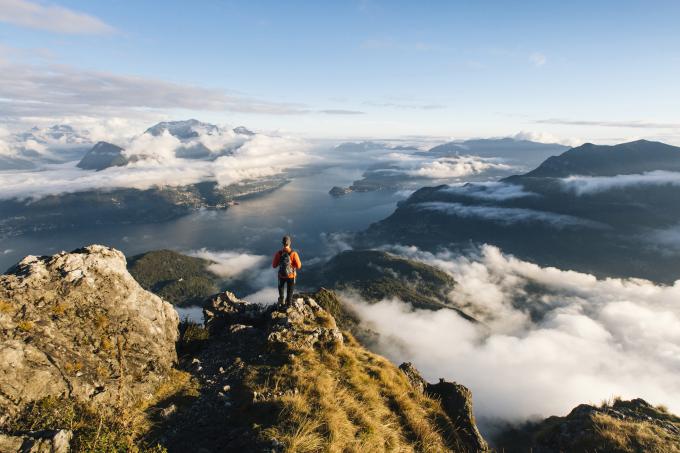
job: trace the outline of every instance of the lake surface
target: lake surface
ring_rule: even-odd
[[[320,170],[305,176],[299,176],[281,188],[243,201],[238,205],[222,211],[204,210],[168,222],[148,224],[102,226],[35,233],[0,240],[0,269],[7,269],[27,255],[50,255],[63,250],[67,251],[94,243],[115,247],[130,256],[150,250],[166,248],[184,252],[200,249],[240,251],[268,256],[280,247],[280,239],[285,234],[293,235],[295,248],[307,263],[333,253],[334,236],[341,233],[361,230],[391,214],[403,195],[387,191],[352,193],[340,198],[331,197],[328,192],[333,185],[347,186],[361,175],[362,169],[339,166]]]

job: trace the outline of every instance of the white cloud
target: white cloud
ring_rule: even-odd
[[[525,191],[523,187],[519,185],[500,182],[482,182],[480,183],[469,183],[462,186],[450,186],[442,191],[454,193],[483,200],[494,200],[501,201],[520,198],[533,197],[539,196],[537,194]]]
[[[115,29],[98,18],[93,16],[56,5],[43,4],[26,0],[0,0],[0,21],[24,27],[45,30],[52,32],[67,34],[99,35],[114,33]]]
[[[551,144],[555,143],[573,147],[583,144],[583,140],[576,138],[562,138],[546,132],[523,130],[511,137],[517,140],[524,140],[542,143]]]
[[[667,185],[680,186],[680,172],[672,172],[659,170],[640,174],[636,174],[618,175],[609,177],[601,176],[596,177],[588,176],[572,176],[561,180],[561,182],[566,189],[574,191],[578,195],[596,193],[616,189],[626,188],[631,186],[652,185]]]
[[[387,171],[400,171],[411,177],[434,179],[456,179],[481,173],[492,170],[509,171],[512,167],[493,158],[485,158],[468,155],[434,158],[423,153],[410,153],[390,152],[380,156],[380,159],[398,167],[398,170],[391,169]]]
[[[457,178],[480,173],[493,169],[502,170],[509,170],[511,167],[505,164],[495,162],[489,159],[485,159],[473,156],[460,156],[452,158],[442,158],[429,162],[423,163],[419,168],[407,171],[407,174],[414,176],[436,179]]]
[[[150,160],[160,163],[172,163],[177,161],[175,151],[183,145],[180,141],[166,130],[160,135],[156,136],[146,133],[144,133],[134,138],[131,142],[125,149],[124,154],[129,158],[136,158],[145,160],[144,165],[148,165]]]
[[[529,60],[534,66],[539,67],[545,65],[547,61],[547,57],[542,53],[538,52],[535,52],[531,54],[530,53]]]
[[[230,155],[221,156],[213,160],[183,159],[175,157],[176,148],[182,144],[175,137],[165,134],[155,137],[148,134],[143,134],[132,141],[126,152],[130,156],[135,156],[141,159],[122,167],[114,167],[97,172],[79,169],[74,162],[44,165],[37,170],[28,171],[24,170],[0,172],[0,199],[20,198],[25,199],[36,199],[49,195],[78,192],[88,190],[107,190],[119,188],[133,188],[143,190],[158,186],[180,186],[193,184],[203,181],[216,181],[221,187],[247,180],[278,175],[288,169],[307,164],[312,158],[308,153],[309,146],[305,141],[292,137],[256,135]]]
[[[240,275],[245,272],[261,266],[265,260],[265,256],[233,251],[214,251],[203,248],[199,250],[190,252],[189,255],[215,262],[207,268],[216,275],[223,278],[232,278]]]
[[[379,333],[378,349],[396,362],[412,361],[430,381],[443,377],[456,380],[472,389],[476,414],[483,418],[499,418],[516,421],[537,415],[564,414],[579,403],[598,402],[613,395],[620,395],[625,398],[642,397],[655,404],[665,404],[675,412],[680,411],[680,324],[680,280],[672,286],[656,285],[649,281],[634,279],[598,279],[588,274],[542,267],[504,255],[496,247],[484,246],[478,255],[460,256],[447,252],[434,255],[414,248],[399,247],[391,250],[432,264],[451,274],[458,284],[447,298],[482,320],[482,324],[468,322],[451,310],[416,310],[397,300],[387,300],[373,306],[355,300],[354,305],[361,318]],[[530,309],[543,314],[535,319],[529,314]]]
[[[544,223],[559,229],[564,228],[584,227],[593,228],[603,228],[604,225],[590,220],[568,215],[523,208],[514,208],[494,206],[488,206],[466,205],[455,202],[423,202],[415,205],[416,208],[425,210],[442,212],[449,215],[465,218],[478,218],[488,220],[503,225],[509,225],[521,223]]]

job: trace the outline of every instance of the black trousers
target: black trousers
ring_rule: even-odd
[[[278,285],[279,299],[279,303],[282,303],[284,300],[284,286],[287,290],[286,299],[285,299],[287,304],[291,303],[294,288],[295,284],[295,278],[279,278]]]

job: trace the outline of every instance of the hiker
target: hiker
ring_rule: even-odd
[[[291,249],[291,236],[283,236],[282,241],[283,249],[277,251],[273,258],[272,265],[273,269],[278,267],[278,290],[279,294],[278,303],[281,304],[284,300],[284,286],[287,288],[286,303],[290,305],[297,275],[296,270],[301,268],[301,262],[298,253]]]

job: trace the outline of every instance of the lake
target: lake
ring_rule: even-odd
[[[269,256],[280,246],[280,239],[285,233],[293,236],[295,248],[307,263],[329,255],[333,240],[328,239],[335,234],[361,230],[391,214],[403,195],[389,191],[354,193],[336,199],[327,192],[334,185],[347,186],[361,175],[362,169],[345,166],[337,166],[298,176],[289,183],[277,190],[247,199],[226,210],[204,210],[170,221],[161,223],[96,226],[27,234],[0,240],[0,268],[7,269],[27,255],[49,255],[95,243],[115,247],[130,256],[150,250],[167,248],[183,252],[205,248],[212,250],[233,250]]]

